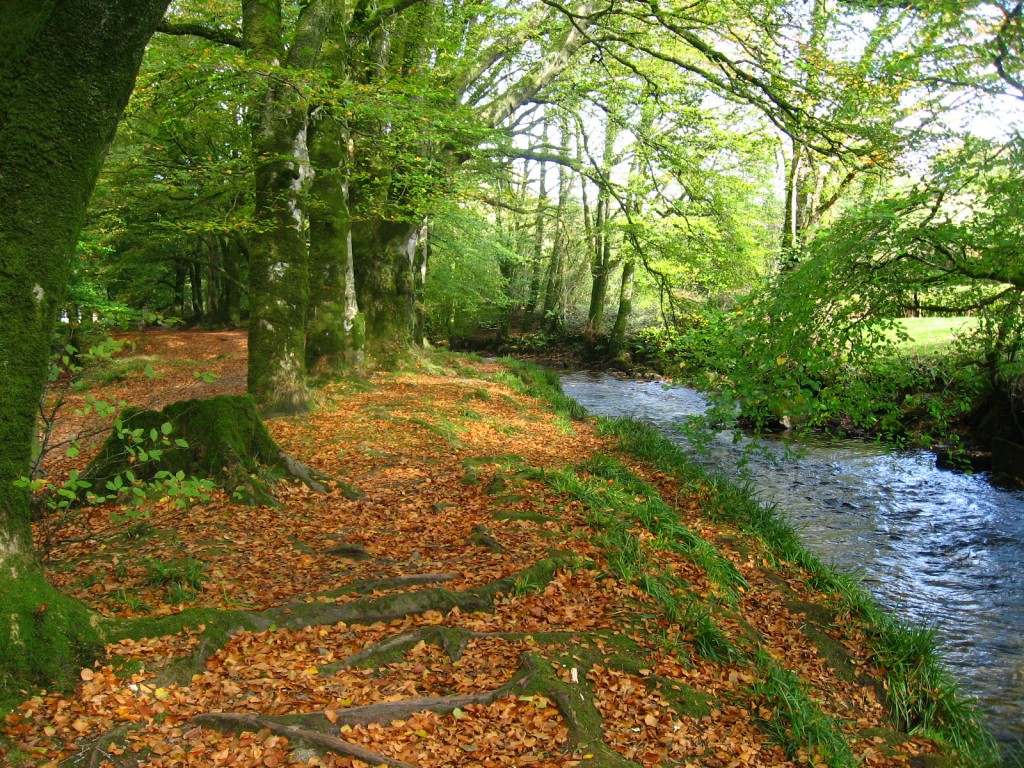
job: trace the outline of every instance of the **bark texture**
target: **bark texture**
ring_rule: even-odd
[[[5,394],[0,416],[0,647],[0,685],[12,681],[42,682],[71,667],[77,657],[95,644],[84,607],[60,598],[40,576],[31,546],[28,494],[11,486],[15,479],[26,473],[31,454],[38,404],[47,374],[51,336],[69,276],[69,265],[85,215],[87,203],[118,121],[132,91],[144,49],[167,7],[167,0],[69,0],[63,1],[11,0],[0,5],[0,201],[0,390]]]
[[[375,357],[377,362],[388,367],[410,348],[415,321],[415,290],[414,269],[421,227],[398,221],[372,220],[363,222],[356,222],[353,228],[353,253],[358,301],[364,315],[367,352]]]
[[[295,413],[306,409],[306,323],[309,299],[309,273],[305,196],[311,176],[308,145],[308,107],[290,78],[301,78],[300,70],[315,67],[333,16],[331,0],[313,0],[303,8],[286,52],[280,0],[246,0],[243,4],[244,45],[251,59],[270,69],[283,66],[284,70],[266,81],[252,117],[253,151],[257,161],[255,177],[255,216],[260,228],[250,241],[250,307],[248,389],[264,414]]]
[[[348,130],[334,110],[318,109],[311,127],[311,157],[316,173],[311,190],[310,223],[310,304],[307,329],[306,363],[309,370],[319,371],[360,363],[365,339],[363,319],[359,313],[356,297],[349,191],[349,177],[351,166]]]

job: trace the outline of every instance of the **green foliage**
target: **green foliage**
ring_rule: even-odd
[[[241,116],[252,79],[244,60],[227,47],[212,45],[196,37],[154,36],[140,72],[133,97],[122,120],[94,194],[90,214],[76,260],[71,300],[87,306],[104,306],[84,299],[93,297],[121,307],[154,310],[196,320],[231,321],[224,303],[228,294],[236,295],[245,278],[245,261],[238,244],[252,229],[251,166],[246,162],[251,131]],[[210,305],[220,317],[206,318],[203,302],[196,302],[204,289],[213,293]],[[198,294],[190,289],[201,283]]]
[[[672,326],[649,327],[639,330],[630,340],[630,351],[635,361],[648,364],[665,373],[698,383],[713,385],[728,367],[722,363],[722,345],[732,324],[732,317],[729,313],[712,307],[703,309],[676,315],[675,322]]]
[[[451,341],[457,341],[479,328],[495,328],[509,300],[506,294],[506,281],[501,271],[502,260],[513,257],[502,245],[499,235],[491,224],[477,211],[467,207],[449,213],[436,219],[431,232],[432,260],[424,294],[425,309],[430,320],[428,331],[434,336],[442,336]]]

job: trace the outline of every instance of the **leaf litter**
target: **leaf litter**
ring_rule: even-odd
[[[135,528],[112,523],[106,509],[89,511],[61,530],[49,554],[51,582],[112,618],[174,616],[191,607],[287,618],[307,606],[377,605],[397,594],[465,594],[521,573],[558,551],[570,558],[546,578],[512,580],[481,610],[421,608],[387,619],[236,631],[217,643],[197,621],[172,634],[114,642],[73,693],[41,692],[3,720],[3,734],[26,765],[355,766],[359,765],[482,766],[672,765],[709,767],[818,765],[818,754],[777,744],[760,726],[776,714],[750,687],[757,671],[741,661],[711,661],[693,651],[693,628],[670,620],[638,583],[616,577],[580,502],[552,490],[542,473],[581,465],[596,454],[615,454],[611,443],[581,421],[567,430],[541,402],[512,391],[498,379],[500,364],[466,361],[362,380],[342,380],[324,387],[312,414],[267,423],[272,435],[287,453],[344,483],[321,495],[302,487],[278,486],[282,508],[244,507],[220,493],[183,511],[164,500],[153,501]],[[871,738],[886,731],[884,709],[869,679],[842,680],[803,630],[802,614],[787,607],[787,590],[809,605],[825,601],[801,580],[781,591],[751,541],[731,547],[742,535],[701,515],[701,493],[679,487],[673,478],[623,458],[623,463],[658,490],[687,526],[717,547],[738,568],[749,588],[718,626],[738,646],[753,633],[775,663],[797,675],[813,701],[838,722],[857,760],[869,766],[898,766],[938,748],[924,737]],[[112,401],[154,408],[183,397],[238,393],[244,390],[244,333],[162,332],[136,334],[130,355],[145,352],[160,378],[129,375],[100,393]],[[665,570],[706,601],[721,598],[701,567],[635,528],[632,534],[652,566]],[[201,571],[190,590],[173,593],[153,575],[160,567],[190,562]],[[855,625],[834,630],[866,675],[872,672]],[[201,652],[199,668],[188,680],[169,679],[166,671]],[[470,539],[481,525],[501,544],[496,552]],[[57,476],[76,465],[64,459],[48,467]],[[194,374],[212,366],[219,376],[211,383]],[[365,749],[368,761],[330,747]],[[687,705],[679,691],[696,692],[700,705]],[[61,422],[65,434],[87,425]]]

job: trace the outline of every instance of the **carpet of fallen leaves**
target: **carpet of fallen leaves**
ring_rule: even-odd
[[[571,466],[612,448],[585,423],[566,424],[539,403],[494,380],[500,364],[463,360],[443,366],[426,363],[414,372],[335,382],[319,392],[313,413],[267,423],[272,435],[291,456],[360,490],[360,498],[280,484],[280,508],[239,506],[223,495],[181,510],[168,499],[151,502],[141,515],[111,517],[109,508],[90,510],[56,530],[41,525],[52,583],[111,617],[161,616],[199,607],[254,611],[306,602],[335,604],[440,586],[459,592],[523,571],[555,550],[575,552],[582,566],[558,570],[548,584],[528,584],[498,596],[493,612],[427,611],[384,621],[236,632],[187,681],[169,683],[162,673],[172,661],[196,652],[205,641],[201,623],[168,636],[119,641],[95,667],[81,670],[81,685],[73,694],[43,693],[29,699],[1,725],[10,744],[26,765],[364,766],[358,759],[296,742],[271,727],[215,729],[195,718],[215,712],[268,717],[311,713],[333,725],[333,737],[365,748],[396,766],[573,766],[608,762],[580,739],[555,692],[586,689],[606,747],[637,765],[736,766],[821,765],[821,757],[803,749],[787,753],[758,727],[775,716],[750,690],[751,666],[714,663],[686,651],[687,632],[668,621],[638,587],[610,577],[580,508],[538,481],[516,476],[510,459],[535,469]],[[842,722],[855,756],[867,766],[897,766],[935,748],[924,739],[882,739],[885,716],[875,688],[841,680],[803,631],[804,616],[791,605],[824,603],[798,576],[771,573],[756,544],[702,517],[700,498],[675,487],[673,479],[630,464],[677,506],[685,523],[721,548],[750,584],[727,631],[732,637],[756,631],[776,662],[799,675],[816,703]],[[241,332],[145,331],[122,356],[150,363],[156,378],[138,369],[90,390],[93,395],[142,407],[159,407],[175,400],[245,391],[245,338]],[[528,657],[550,666],[551,695],[515,693],[445,711],[424,710],[365,724],[347,723],[351,708],[429,697],[473,696],[515,684]],[[460,628],[468,639],[455,660],[445,648],[420,640],[383,664],[367,668],[339,662],[389,639],[428,628]],[[154,576],[160,566],[183,563],[201,570],[201,585],[175,592]],[[713,590],[699,567],[681,556],[652,549],[650,554],[703,592]],[[77,393],[63,410],[57,429],[65,436],[84,430],[99,436],[109,423],[74,418],[83,396]],[[864,674],[872,671],[853,627],[834,630]],[[690,711],[673,698],[681,686],[698,693],[707,706]],[[50,462],[55,477],[88,458],[88,442],[77,459]],[[473,540],[482,531],[496,547]],[[212,383],[194,374],[216,372]]]

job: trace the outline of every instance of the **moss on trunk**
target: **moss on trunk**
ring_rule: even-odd
[[[310,301],[307,321],[306,366],[311,371],[327,371],[346,365],[359,364],[362,353],[362,324],[359,320],[352,253],[352,226],[349,208],[349,143],[347,134],[333,114],[325,112],[313,123],[311,131],[311,158],[316,172],[312,186],[309,215],[310,231]]]
[[[260,418],[251,397],[226,395],[207,399],[183,401],[171,404],[160,411],[127,409],[120,418],[122,429],[113,431],[82,477],[96,488],[103,488],[107,482],[130,470],[139,479],[152,480],[160,470],[215,480],[237,498],[247,503],[278,505],[267,480],[260,478],[269,474],[296,477],[315,486],[309,470],[286,456],[270,436]],[[154,435],[162,449],[157,460],[137,461],[138,450],[147,450]],[[172,424],[172,431],[164,438],[164,424]],[[188,447],[176,445],[174,439],[183,439]]]
[[[50,339],[69,276],[69,265],[86,212],[86,206],[121,113],[131,93],[146,44],[168,4],[166,0],[68,0],[64,2],[15,0],[0,4],[0,201],[0,386],[4,398],[0,420],[0,697],[6,697],[25,685],[61,679],[95,649],[98,639],[86,608],[54,591],[44,580],[31,549],[28,494],[11,486],[14,480],[27,472],[36,423],[37,407],[47,375]]]
[[[92,661],[102,648],[102,641],[98,628],[98,617],[81,603],[60,593],[47,582],[33,560],[24,556],[5,556],[0,564],[0,712],[5,711],[34,687],[56,684],[61,687],[70,686],[77,678],[78,670]]]
[[[415,322],[415,282],[413,272],[420,228],[405,222],[376,220],[356,223],[353,228],[353,256],[359,305],[365,318],[365,353],[384,367],[393,367],[412,347]]]

